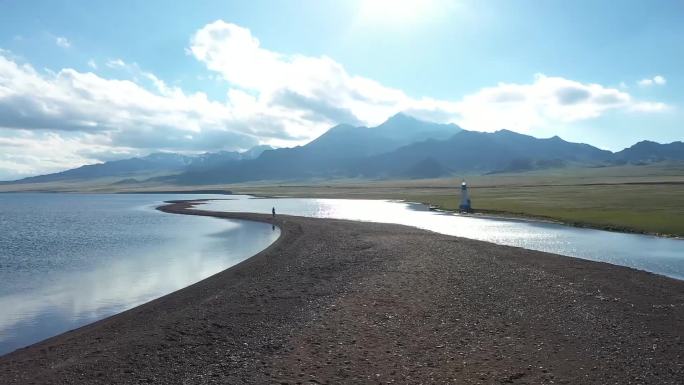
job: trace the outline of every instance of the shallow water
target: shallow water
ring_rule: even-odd
[[[154,210],[162,201],[176,199],[222,199],[202,204],[201,209],[228,211],[270,213],[273,206],[282,214],[403,224],[447,234],[623,265],[684,280],[684,241],[647,236],[577,228],[544,222],[482,218],[429,211],[425,205],[377,200],[300,199],[295,198],[257,199],[247,196],[70,194],[0,194],[0,334],[0,354],[4,353],[119,312],[189,285],[237,263],[267,247],[281,232],[264,223],[167,214]]]
[[[263,223],[167,214],[153,209],[167,199],[221,198],[226,196],[190,195],[42,194],[23,194],[0,194],[0,319],[0,350],[1,354],[122,311],[184,287],[225,269],[264,249],[279,236],[280,230]]]
[[[231,196],[229,200],[212,201],[202,205],[201,209],[209,210],[269,213],[274,206],[278,213],[311,217],[347,219],[408,225],[441,233],[486,241],[499,244],[537,250],[630,267],[684,280],[684,240],[572,227],[558,224],[535,221],[499,219],[430,211],[425,205],[400,202],[375,200],[313,199],[285,198],[273,199],[251,199],[247,196]]]

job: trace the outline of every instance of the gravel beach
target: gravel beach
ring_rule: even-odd
[[[282,235],[271,247],[239,264],[198,283],[122,313],[0,357],[0,384],[512,384],[684,384],[684,282],[618,266],[438,234],[405,226],[338,220],[237,213],[223,213],[195,210],[190,202],[177,202],[159,208],[164,212],[272,222],[282,230]]]

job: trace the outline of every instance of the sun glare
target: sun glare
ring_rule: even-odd
[[[430,18],[431,15],[437,15],[441,1],[439,0],[359,0],[358,15],[359,19],[364,22],[378,24],[403,24],[416,23]]]

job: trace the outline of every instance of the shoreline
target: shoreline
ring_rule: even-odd
[[[475,217],[502,220],[517,220],[557,224],[570,227],[599,230],[619,233],[645,235],[650,236],[669,239],[679,239],[684,240],[684,236],[675,234],[651,232],[625,226],[619,226],[599,225],[581,221],[571,222],[565,221],[551,217],[540,216],[524,213],[482,209],[476,209],[471,213],[465,214]],[[374,200],[380,200],[400,202],[423,205],[432,211],[455,214],[460,214],[458,211],[441,207],[424,201],[376,197],[372,198],[356,197],[345,197],[341,198],[331,197],[325,199]],[[244,195],[248,195],[258,198],[289,198],[316,199],[316,197],[304,195],[278,195],[258,194],[246,192],[233,193],[233,194]]]
[[[507,220],[522,220],[558,224],[571,227],[590,229],[629,234],[647,235],[662,238],[684,240],[684,236],[672,233],[661,233],[641,230],[627,226],[602,225],[579,221],[566,221],[556,218],[516,212],[482,209],[476,209],[470,215],[483,218]],[[292,198],[315,199],[315,196],[301,195],[274,195],[244,192],[233,192],[232,190],[220,189],[176,190],[167,190],[120,191],[113,190],[109,192],[98,191],[58,190],[14,191],[0,191],[7,194],[20,193],[32,193],[51,194],[55,193],[74,194],[120,194],[124,195],[147,194],[187,194],[240,195],[248,195],[258,198]],[[355,199],[384,200],[420,204],[430,208],[430,210],[447,213],[459,214],[456,210],[448,209],[426,202],[394,198],[375,197],[371,198],[357,197],[327,197],[331,199]]]
[[[500,219],[504,219],[523,220],[558,224],[566,226],[578,228],[599,230],[619,233],[643,235],[669,239],[684,239],[684,236],[673,234],[644,231],[629,227],[602,225],[598,225],[582,221],[570,222],[561,220],[550,217],[538,216],[529,214],[503,211],[489,210],[475,210],[475,214],[481,214],[485,217]],[[455,212],[450,210],[445,210],[449,212]]]
[[[465,215],[477,218],[534,222],[554,224],[583,229],[588,229],[605,231],[619,233],[641,235],[667,239],[675,239],[684,240],[684,236],[674,234],[660,233],[644,231],[628,227],[606,226],[602,226],[584,222],[568,222],[551,217],[537,216],[529,214],[503,211],[489,210],[476,210],[471,213],[466,213]],[[454,210],[444,209],[438,206],[432,206],[431,210],[434,211],[459,215],[464,215]],[[428,204],[421,202],[414,202],[424,205],[428,206]]]
[[[444,235],[405,226],[340,220],[254,214],[213,212],[193,209],[194,202],[176,201],[156,209],[167,213],[262,221],[278,226],[282,236],[262,252],[209,278],[135,308],[0,357],[0,382],[9,384],[40,383],[183,383],[289,383],[628,383],[676,384],[684,377],[684,282],[624,267]]]

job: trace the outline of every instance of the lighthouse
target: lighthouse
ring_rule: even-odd
[[[462,212],[471,212],[471,201],[469,197],[468,188],[467,184],[464,180],[461,185],[461,198],[460,202],[459,209]]]

